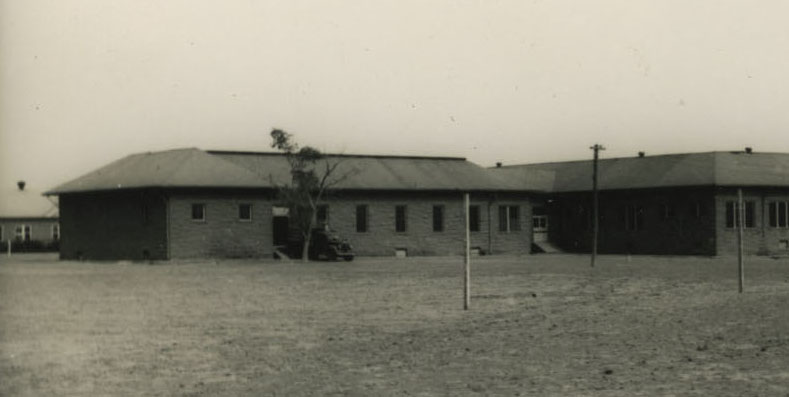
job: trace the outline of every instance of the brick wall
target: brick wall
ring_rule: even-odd
[[[256,257],[271,257],[273,253],[272,203],[269,199],[257,194],[239,192],[217,193],[171,193],[168,206],[169,238],[170,258],[220,257],[231,258]],[[194,221],[191,216],[192,206],[196,203],[205,204],[205,221]],[[252,221],[239,220],[238,204],[252,204]]]
[[[789,250],[782,245],[782,241],[789,242],[789,228],[783,227],[770,227],[769,222],[768,206],[770,201],[789,201],[789,189],[765,188],[744,188],[743,193],[743,201],[750,201],[754,203],[754,227],[744,229],[743,238],[744,251],[746,255],[784,255],[789,254]],[[736,189],[726,188],[720,188],[716,196],[716,212],[718,249],[717,255],[736,255],[738,251],[738,235],[737,228],[726,228],[726,203],[730,201],[736,202],[738,198]]]
[[[409,255],[462,255],[464,248],[464,231],[465,223],[462,193],[449,194],[445,193],[371,192],[367,193],[345,193],[341,196],[330,197],[326,203],[329,209],[329,224],[340,236],[349,240],[358,255],[394,256],[396,248],[405,248]],[[471,233],[471,246],[492,253],[529,253],[531,241],[531,207],[527,197],[515,195],[495,198],[485,195],[472,195],[470,204],[480,206],[480,231]],[[498,205],[519,206],[521,231],[502,232],[498,230]],[[356,205],[366,205],[368,209],[368,231],[356,232]],[[406,232],[395,232],[395,206],[404,205],[407,209]],[[433,208],[436,204],[444,207],[444,231],[433,231]]]
[[[715,223],[716,217],[714,194],[711,189],[685,188],[665,189],[600,192],[600,223],[598,249],[599,253],[626,254],[691,254],[714,255],[716,243]],[[592,193],[559,195],[548,209],[552,221],[549,232],[549,239],[565,250],[572,252],[590,252],[592,237]],[[634,206],[642,210],[641,226],[635,229],[627,227],[625,211],[627,206]],[[671,207],[671,216],[665,216],[665,206]],[[701,212],[697,215],[695,208],[697,202]]]
[[[166,259],[165,201],[160,193],[149,190],[127,190],[122,192],[70,194],[61,195],[59,201],[61,230],[60,255],[62,259],[145,259],[146,256],[152,259]]]

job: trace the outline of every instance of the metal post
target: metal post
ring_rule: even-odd
[[[470,303],[470,225],[469,202],[469,194],[465,192],[464,197],[465,229],[465,239],[464,262],[464,301],[463,306],[464,310],[468,310]]]
[[[593,237],[592,246],[591,267],[595,267],[598,245],[599,222],[598,207],[599,203],[598,190],[598,166],[599,150],[606,150],[601,144],[596,144],[589,148],[594,151],[593,166],[593,173],[592,177],[593,185]]]
[[[12,246],[11,238],[7,239],[7,256],[10,257],[11,255],[12,249],[11,244]]]
[[[738,223],[738,265],[739,287],[739,293],[743,293],[744,281],[744,265],[743,261],[744,251],[744,238],[743,238],[745,219],[745,212],[742,189],[738,187],[738,207],[737,211]]]

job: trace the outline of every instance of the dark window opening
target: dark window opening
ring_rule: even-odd
[[[367,205],[356,205],[356,232],[368,232],[368,209]]]
[[[239,220],[244,221],[251,221],[252,219],[252,205],[250,204],[239,204],[238,209],[238,214]]]
[[[726,204],[726,228],[737,228],[740,224],[740,214],[738,202],[732,201],[728,201]],[[745,217],[744,228],[753,228],[755,225],[755,203],[752,201],[745,201],[744,212]]]
[[[444,229],[444,207],[440,205],[433,206],[432,216],[433,232],[442,232]]]
[[[480,207],[477,205],[470,205],[469,208],[469,227],[470,231],[475,232],[480,231]]]
[[[191,219],[197,221],[204,221],[205,219],[205,204],[192,204],[191,209]]]
[[[629,231],[639,231],[644,230],[645,218],[645,212],[643,206],[633,205],[627,205],[623,213],[625,225],[625,229]]]
[[[788,217],[789,213],[788,209],[789,203],[785,202],[770,202],[768,205],[768,209],[769,227],[780,227],[784,228],[789,225],[789,221]]]
[[[407,227],[406,222],[407,214],[407,210],[406,206],[402,205],[395,206],[395,228],[396,232],[405,232]]]
[[[499,231],[506,232],[517,231],[521,230],[520,221],[519,206],[499,206]]]

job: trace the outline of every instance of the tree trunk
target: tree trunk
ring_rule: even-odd
[[[316,212],[315,208],[312,208],[312,213],[310,217],[310,221],[306,232],[304,234],[304,244],[302,248],[302,262],[307,263],[309,260],[309,248],[311,241],[311,230],[315,227],[316,219]]]

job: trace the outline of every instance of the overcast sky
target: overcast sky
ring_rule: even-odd
[[[464,156],[480,165],[591,158],[589,146],[598,141],[607,147],[603,157],[631,156],[641,149],[649,154],[743,149],[789,152],[789,2],[780,0],[596,0],[497,1],[423,0],[254,1],[250,0],[0,0],[0,184],[9,185],[20,179],[45,190],[130,153],[183,147],[259,151],[270,151],[268,133],[273,126],[292,132],[300,142],[329,152]]]

